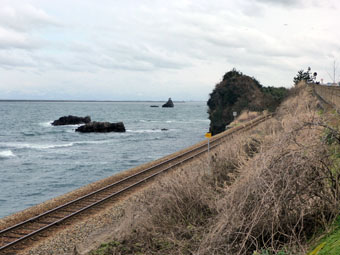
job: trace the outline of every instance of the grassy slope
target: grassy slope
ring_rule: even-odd
[[[321,239],[319,236],[318,240],[319,239],[308,254],[309,255],[336,255],[340,254],[340,218],[339,216],[327,233],[322,234]]]
[[[204,164],[177,172],[167,178],[163,179],[151,189],[140,195],[126,212],[126,219],[116,228],[122,231],[113,230],[112,242],[103,245],[91,254],[101,255],[116,254],[198,254],[202,255],[221,254],[307,254],[305,242],[333,218],[338,208],[336,191],[340,186],[334,187],[330,185],[338,175],[338,144],[333,134],[326,133],[326,139],[319,139],[325,136],[324,121],[316,111],[316,100],[312,98],[308,89],[304,88],[283,104],[278,111],[277,118],[247,133],[232,138],[213,155],[212,175],[206,175]],[[325,245],[318,254],[327,254],[327,244],[335,246],[339,228],[333,235],[329,235]],[[320,241],[316,246],[322,244],[326,239]]]
[[[321,234],[316,238],[314,238],[311,242],[309,255],[336,255],[340,254],[340,216],[338,216],[334,223],[330,226],[328,230]],[[334,141],[334,137],[329,136],[329,131],[325,131],[328,132],[328,142],[330,147],[331,157],[333,164],[332,169],[334,172],[338,172],[340,168],[340,161],[339,142]],[[319,113],[323,115],[327,115],[327,122],[329,126],[337,132],[340,132],[340,117],[335,110],[329,108],[326,112],[320,111]]]

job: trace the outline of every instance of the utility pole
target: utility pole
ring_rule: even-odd
[[[332,72],[333,70],[333,75],[329,75],[331,74],[329,72],[328,74],[331,79],[334,85],[335,83],[336,85],[336,71],[337,67],[336,60],[334,60],[333,63],[333,68]]]

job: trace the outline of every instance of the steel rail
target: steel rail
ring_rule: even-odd
[[[29,219],[0,231],[0,235],[10,232],[29,223],[33,223],[43,217],[60,210],[99,193],[143,174],[151,170],[155,170],[156,168],[167,164],[194,152],[200,150],[202,150],[181,160],[180,161],[150,175],[120,190],[79,209],[55,221],[21,237],[0,247],[0,252],[16,245],[21,242],[30,238],[53,226],[57,225],[76,215],[78,215],[83,212],[114,197],[143,183],[185,162],[194,158],[203,153],[207,152],[207,143],[205,142],[200,145],[164,161],[158,163],[139,172],[124,178],[118,181],[103,187],[71,201],[33,217]],[[272,115],[265,115],[265,116],[258,118],[238,127],[229,130],[211,139],[211,149],[212,149],[223,143],[223,139],[237,132],[246,130],[272,117]]]

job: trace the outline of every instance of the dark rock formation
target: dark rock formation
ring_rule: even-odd
[[[149,107],[160,107],[157,105],[152,105]]]
[[[168,129],[164,128],[162,128],[161,131],[168,131]]]
[[[121,122],[116,123],[104,122],[91,122],[87,124],[79,127],[74,131],[79,132],[84,132],[82,133],[94,132],[98,132],[102,133],[107,132],[126,132],[124,124]]]
[[[169,107],[174,107],[174,105],[171,99],[170,97],[166,103],[162,105],[162,107],[171,108]]]
[[[264,110],[275,111],[276,108],[286,96],[288,92],[285,88],[264,87],[254,78],[243,74],[234,69],[225,74],[222,81],[218,83],[212,93],[210,94],[210,98],[207,103],[209,108],[208,112],[210,121],[210,132],[214,135],[224,131],[229,124],[234,120],[233,112],[241,113],[244,110],[259,112]]]
[[[56,126],[63,125],[71,125],[84,124],[89,123],[91,122],[91,118],[89,116],[83,117],[79,117],[70,115],[68,116],[64,116],[59,118],[59,119],[52,122],[52,125]]]

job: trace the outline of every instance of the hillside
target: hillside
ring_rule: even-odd
[[[288,98],[277,108],[275,116],[249,130],[234,134],[216,148],[211,150],[211,159],[207,161],[207,154],[202,155],[155,180],[151,185],[141,189],[122,203],[90,217],[73,228],[75,232],[63,232],[29,254],[41,255],[52,254],[111,255],[127,254],[212,255],[236,254],[257,255],[284,255],[297,254],[306,255],[309,250],[311,255],[322,254],[338,254],[339,221],[335,223],[334,232],[321,238],[314,238],[328,229],[330,225],[339,216],[340,170],[340,125],[338,113],[332,109],[328,111],[320,109],[320,104],[312,92],[314,87],[302,84],[292,89]]]
[[[225,74],[221,82],[217,84],[210,97],[207,103],[209,108],[210,130],[214,135],[224,131],[227,125],[231,123],[234,119],[233,112],[237,112],[239,114],[245,110],[260,112],[264,110],[274,111],[277,107],[287,95],[288,93],[287,89],[283,88],[263,87],[256,79],[243,74],[234,69]]]
[[[276,110],[276,117],[240,135],[236,135],[214,152],[212,163],[209,167],[203,162],[192,165],[190,169],[186,167],[162,179],[150,189],[140,194],[132,204],[125,210],[124,219],[112,231],[111,242],[105,244],[89,254],[201,254],[251,254],[272,255],[305,254],[309,250],[307,241],[326,227],[338,214],[338,191],[340,187],[337,181],[339,177],[337,154],[340,148],[332,130],[328,128],[329,114],[320,114],[317,101],[309,87],[303,86],[291,90],[291,96]]]

